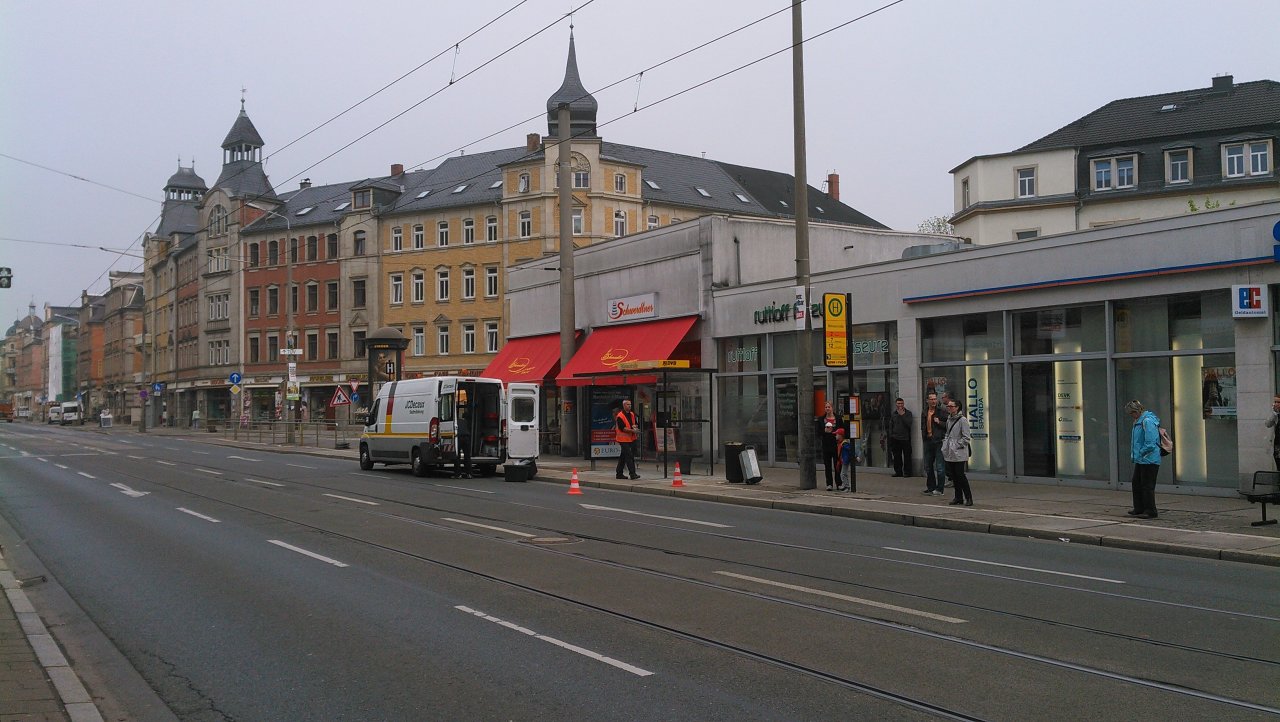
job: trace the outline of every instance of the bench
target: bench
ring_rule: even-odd
[[[1262,521],[1251,522],[1251,526],[1263,526],[1277,523],[1277,519],[1268,519],[1266,507],[1267,503],[1280,503],[1280,471],[1255,471],[1252,483],[1249,487],[1239,489],[1239,493],[1252,503],[1262,503]]]

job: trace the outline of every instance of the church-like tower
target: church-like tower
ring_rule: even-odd
[[[221,173],[213,188],[224,190],[231,198],[261,198],[275,200],[276,196],[262,165],[262,149],[264,142],[247,114],[242,98],[240,112],[222,145],[223,153],[223,165]]]
[[[583,86],[577,65],[574,39],[571,33],[565,75],[562,85],[547,101],[548,138],[558,138],[559,123],[557,117],[559,107],[566,102],[570,105],[570,133],[575,139],[585,137],[596,138],[596,129],[598,104],[594,97]]]

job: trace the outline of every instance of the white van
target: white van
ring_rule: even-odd
[[[538,456],[538,387],[533,384],[513,384],[505,390],[501,380],[476,377],[441,376],[386,383],[381,387],[367,414],[359,448],[360,467],[367,471],[377,464],[410,464],[415,475],[423,476],[433,469],[446,470],[465,465],[483,474],[492,474],[498,465],[519,459],[532,460]]]
[[[47,424],[60,424],[62,419],[62,408],[60,404],[52,404],[47,409]]]
[[[83,416],[78,402],[73,401],[71,402],[63,402],[61,405],[61,425],[79,424],[84,425]]]

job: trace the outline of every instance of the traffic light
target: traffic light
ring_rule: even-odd
[[[0,288],[11,288],[12,272],[10,268],[6,267],[0,267]]]

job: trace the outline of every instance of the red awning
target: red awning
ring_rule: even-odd
[[[591,333],[566,367],[556,379],[560,386],[580,385],[592,383],[593,379],[573,377],[582,374],[616,371],[619,364],[625,361],[652,361],[667,360],[697,320],[697,316],[677,318],[598,328]],[[595,383],[602,382],[596,378]]]
[[[486,368],[480,376],[488,378],[497,378],[507,382],[523,382],[538,383],[554,377],[560,366],[560,337],[558,333],[538,336],[512,339],[506,343],[492,362]]]

